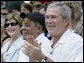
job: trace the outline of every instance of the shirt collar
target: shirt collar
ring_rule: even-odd
[[[18,43],[19,44],[23,38],[23,36],[20,36],[19,39],[18,37],[14,43],[14,44],[16,47]],[[19,41],[20,41],[20,42],[19,43]]]
[[[70,34],[72,31],[69,29],[67,29],[58,41],[57,43],[59,44],[63,44],[65,42],[65,38],[66,40],[67,38]]]

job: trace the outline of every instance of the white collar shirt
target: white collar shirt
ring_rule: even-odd
[[[70,30],[68,29],[62,36],[53,48],[51,48],[51,46],[53,42],[47,39],[46,37],[40,40],[39,42],[42,42],[41,49],[43,54],[55,62],[83,62],[83,38],[78,35],[74,33]]]

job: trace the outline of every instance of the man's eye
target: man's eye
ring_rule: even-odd
[[[49,16],[45,16],[45,18],[49,18]]]
[[[56,16],[52,16],[52,18],[58,18]]]

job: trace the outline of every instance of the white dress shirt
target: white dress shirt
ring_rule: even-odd
[[[51,45],[54,43],[46,38],[46,37],[40,40],[39,42],[42,42],[41,49],[43,54],[45,54],[45,56],[46,56],[55,62],[83,62],[83,38],[80,36],[74,33],[70,30],[68,29],[62,36],[53,48],[51,48]]]
[[[8,42],[4,45],[4,47],[2,48],[2,52],[3,52],[3,60],[4,62],[17,62],[18,59],[19,58],[20,49],[22,48],[25,40],[23,40],[23,37],[21,36],[13,43],[9,49],[9,51],[8,48],[11,42],[11,41]],[[7,51],[8,50],[8,51]]]
[[[55,62],[82,62],[83,60],[83,38],[80,36],[76,34],[72,31],[68,29],[61,37],[54,47],[52,48],[51,49],[51,45],[54,43],[51,41],[46,37],[44,37],[39,40],[38,39],[38,43],[42,42],[41,49],[43,54]],[[21,53],[20,57],[21,55],[20,59],[21,58],[19,62],[22,60],[22,62],[29,62],[29,57],[27,56],[23,53],[22,52],[21,50],[22,55]]]

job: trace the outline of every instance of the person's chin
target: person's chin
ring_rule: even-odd
[[[13,33],[7,33],[11,36],[14,36],[16,34],[12,32]]]
[[[53,31],[48,31],[48,32],[52,37],[55,33]]]

